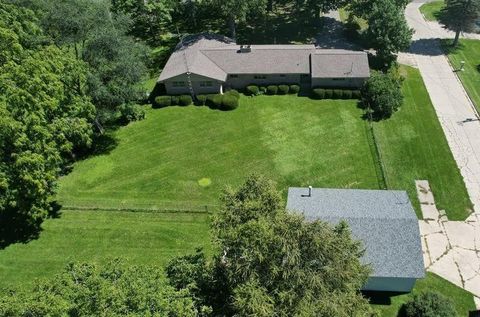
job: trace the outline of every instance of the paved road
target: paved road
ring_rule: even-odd
[[[471,200],[474,205],[474,211],[465,222],[448,221],[445,217],[437,216],[425,216],[426,221],[420,221],[420,227],[423,238],[427,269],[468,290],[476,295],[477,306],[480,306],[480,127],[480,123],[478,115],[471,101],[440,47],[439,38],[453,38],[454,34],[443,29],[438,23],[425,21],[418,8],[427,1],[416,0],[408,5],[406,9],[406,17],[409,24],[415,31],[413,43],[409,53],[401,54],[400,60],[415,65],[419,68],[451,150],[463,177]],[[480,34],[464,34],[462,37],[480,39]]]

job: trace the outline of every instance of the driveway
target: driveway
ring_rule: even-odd
[[[438,23],[425,21],[419,10],[420,5],[430,1],[422,1],[416,0],[408,5],[406,9],[406,17],[409,24],[415,31],[410,52],[401,54],[400,59],[415,65],[420,71],[451,150],[466,184],[467,190],[474,207],[474,211],[465,222],[449,221],[441,211],[437,211],[433,200],[434,192],[429,198],[424,195],[430,191],[427,183],[417,185],[425,219],[420,222],[420,229],[422,234],[426,268],[476,295],[476,304],[480,307],[480,125],[479,116],[447,58],[443,53],[440,46],[439,38],[453,38],[454,34],[442,28]],[[480,39],[480,34],[463,34],[464,38]]]

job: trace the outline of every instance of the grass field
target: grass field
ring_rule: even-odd
[[[480,111],[480,40],[461,39],[458,49],[452,49],[447,46],[451,43],[448,39],[443,42],[445,48],[447,48],[449,53],[448,56],[453,67],[456,69],[460,68],[460,62],[465,61],[464,71],[458,72],[457,73],[470,97],[473,101],[478,111]]]
[[[439,208],[447,210],[449,220],[464,220],[468,214],[471,204],[462,178],[451,153],[423,82],[420,74],[416,69],[408,67],[401,67],[407,79],[404,83],[403,90],[405,102],[399,112],[395,113],[391,119],[374,123],[374,129],[378,142],[387,180],[387,184],[390,189],[407,189],[411,197],[416,197],[416,190],[413,184],[414,180],[428,179]],[[419,200],[413,200],[417,205]]]
[[[163,266],[172,257],[194,251],[197,246],[203,246],[206,250],[210,250],[210,238],[208,232],[209,218],[206,214],[168,213],[157,213],[98,211],[63,211],[59,219],[48,219],[43,225],[44,229],[41,233],[39,239],[32,241],[27,244],[18,244],[12,245],[0,251],[0,288],[7,287],[19,288],[31,286],[36,278],[46,278],[58,273],[70,261],[93,261],[102,262],[115,257],[125,258],[136,264],[149,264]]]
[[[214,111],[206,107],[173,107],[156,110],[149,110],[145,121],[134,123],[117,131],[114,135],[119,145],[108,154],[94,157],[76,164],[72,173],[61,180],[59,198],[62,204],[70,206],[113,208],[117,207],[168,208],[215,205],[222,189],[228,184],[237,186],[252,172],[260,172],[277,181],[279,189],[286,191],[288,186],[303,186],[363,188],[379,188],[373,159],[367,137],[366,123],[361,119],[362,111],[357,108],[356,101],[315,101],[305,97],[287,96],[260,96],[255,98],[242,97],[240,108],[231,112]]]
[[[412,293],[399,295],[391,297],[383,297],[374,296],[373,298],[378,302],[373,304],[374,308],[379,311],[381,317],[398,317],[398,312],[403,304],[408,301],[416,294],[428,291],[434,291],[443,295],[452,300],[457,311],[457,316],[468,316],[468,312],[475,309],[475,306],[472,294],[464,290],[436,275],[432,273],[427,273],[426,279],[418,280]]]
[[[437,21],[441,10],[445,5],[445,2],[443,0],[439,1],[435,1],[423,4],[420,8],[420,12],[424,15],[425,19],[429,21]]]

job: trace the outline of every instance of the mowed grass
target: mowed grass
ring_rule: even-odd
[[[446,210],[450,220],[464,220],[470,212],[471,204],[462,177],[449,148],[441,126],[438,120],[420,74],[415,68],[403,66],[401,70],[406,77],[403,87],[405,101],[399,112],[395,113],[391,119],[374,123],[374,129],[378,142],[382,160],[384,164],[388,188],[393,189],[406,189],[411,199],[417,206],[416,211],[420,211],[414,180],[428,180],[434,194],[438,208]]]
[[[448,57],[454,69],[459,69],[461,66],[461,61],[465,61],[464,71],[458,71],[457,74],[462,82],[468,94],[473,101],[476,107],[480,112],[480,40],[461,39],[458,48],[454,49],[450,48],[451,41],[446,39],[443,43],[444,47],[448,49]]]
[[[234,111],[225,112],[194,106],[147,110],[147,119],[120,129],[113,134],[119,145],[109,153],[94,157],[75,164],[73,172],[61,180],[58,198],[61,204],[76,207],[123,208],[195,208],[207,205],[216,205],[222,189],[227,185],[238,186],[250,173],[259,172],[275,180],[279,189],[285,192],[289,186],[305,186],[353,188],[379,188],[373,156],[369,146],[366,125],[356,101],[328,100],[318,101],[296,96],[260,96],[253,98],[242,96],[240,107]]]
[[[109,259],[117,257],[125,258],[136,264],[147,264],[163,266],[174,256],[186,254],[194,251],[196,247],[204,247],[207,252],[211,251],[209,231],[209,216],[205,214],[170,213],[117,212],[111,211],[63,211],[59,219],[50,219],[46,220],[39,238],[26,244],[14,244],[0,251],[0,288],[19,288],[32,286],[36,278],[47,278],[61,271],[66,264],[71,261],[91,261],[103,263]]]
[[[445,6],[445,2],[442,0],[440,1],[435,1],[423,4],[420,8],[420,12],[424,15],[425,19],[429,21],[436,21],[438,20],[441,9]]]
[[[373,307],[379,312],[381,317],[397,317],[402,305],[414,297],[414,295],[424,292],[431,291],[438,292],[451,300],[454,304],[458,316],[468,316],[470,311],[475,310],[475,305],[472,294],[442,278],[432,273],[428,272],[426,278],[417,281],[415,287],[411,293],[388,297],[385,294],[378,296],[378,294],[373,296],[371,302]]]

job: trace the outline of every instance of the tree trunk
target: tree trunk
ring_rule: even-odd
[[[452,46],[456,47],[458,45],[460,33],[460,30],[457,30],[455,36]]]
[[[228,22],[231,36],[233,40],[236,40],[236,25],[235,18],[232,14],[229,18]]]

